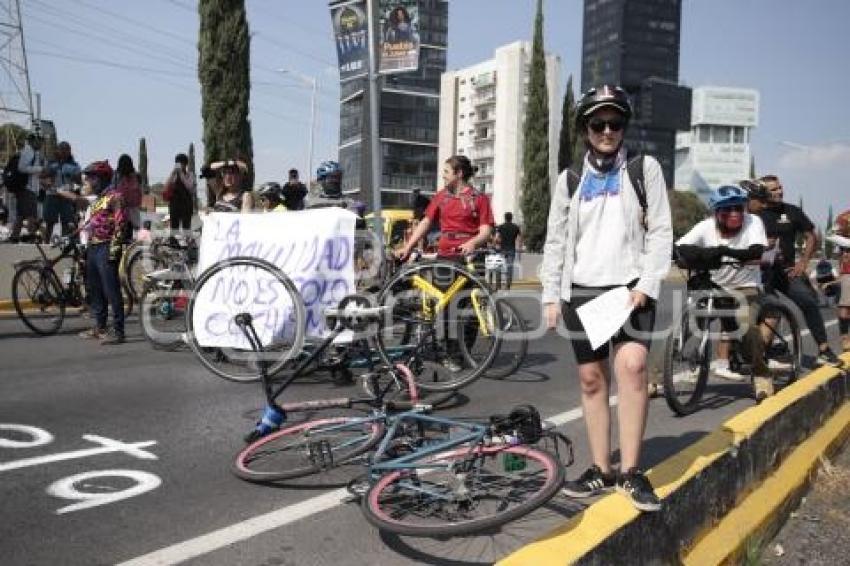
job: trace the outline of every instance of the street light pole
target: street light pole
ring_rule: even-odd
[[[381,213],[381,153],[379,119],[379,79],[377,50],[379,45],[377,20],[378,16],[377,3],[373,0],[367,0],[369,47],[369,116],[371,167],[372,197],[373,212],[376,223],[376,233],[381,246],[383,242],[383,221]]]
[[[299,72],[283,68],[279,68],[278,72],[285,74],[291,75],[297,78],[305,84],[311,86],[311,113],[309,137],[307,168],[307,177],[308,187],[312,180],[313,170],[313,157],[315,133],[316,113],[318,82],[317,77],[306,75]]]

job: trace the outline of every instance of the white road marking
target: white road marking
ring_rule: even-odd
[[[83,435],[82,439],[102,445],[98,447],[18,460],[4,463],[0,463],[0,472],[60,461],[87,457],[106,453],[119,452],[141,459],[156,460],[157,456],[141,449],[158,443],[154,441],[149,441],[133,443],[125,443],[95,435]]]
[[[121,563],[117,566],[148,566],[177,564],[295,522],[321,512],[329,510],[343,503],[350,495],[346,488],[340,488],[286,507],[236,523],[204,535],[169,546]],[[583,413],[581,406],[568,411],[554,415],[545,419],[545,423],[552,426],[561,426],[582,417]],[[613,406],[617,401],[617,396],[610,396],[609,403]]]
[[[54,437],[47,431],[43,429],[26,425],[12,424],[0,424],[0,430],[5,430],[16,431],[31,436],[33,440],[27,441],[20,441],[4,438],[0,438],[0,448],[32,448],[48,444],[53,441]]]
[[[136,470],[101,470],[86,472],[60,479],[49,486],[46,490],[48,494],[59,498],[76,500],[80,502],[57,509],[56,513],[61,514],[90,508],[111,503],[136,496],[155,489],[163,482],[158,476],[147,472]],[[135,485],[119,491],[105,492],[88,492],[80,491],[77,485],[89,479],[115,477],[127,478],[134,481]]]

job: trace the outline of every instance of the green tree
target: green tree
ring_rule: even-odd
[[[524,129],[522,210],[524,219],[524,240],[529,251],[541,251],[546,237],[546,226],[550,201],[549,156],[548,133],[549,129],[545,58],[543,38],[543,17],[542,0],[538,0],[535,20],[530,73],[530,81]]]
[[[140,183],[145,194],[149,193],[148,159],[147,154],[146,140],[143,136],[139,142],[138,170],[140,178]]]
[[[198,5],[200,24],[198,45],[199,55],[198,69],[202,100],[203,138],[206,162],[227,159],[239,159],[247,162],[249,171],[242,185],[247,188],[253,184],[253,153],[251,127],[249,119],[250,77],[250,36],[244,0],[200,0]]]
[[[673,227],[674,239],[678,239],[689,231],[695,224],[709,216],[709,209],[699,198],[695,193],[688,191],[683,191],[671,190],[667,191],[670,201],[671,214]]]
[[[567,81],[562,110],[562,118],[561,129],[559,138],[558,161],[558,171],[559,173],[572,166],[575,162],[574,157],[576,152],[575,147],[577,143],[575,127],[575,102],[573,90],[573,79],[571,74]]]
[[[195,152],[194,143],[190,143],[188,153],[188,168],[190,172],[194,175],[196,173],[196,169]]]
[[[9,122],[0,126],[0,167],[5,165],[9,157],[22,148],[27,134],[27,130],[17,124]]]
[[[756,179],[756,172],[754,156],[752,155],[751,154],[750,164],[749,175],[749,179]]]
[[[825,238],[821,240],[823,243],[823,250],[825,257],[830,258],[832,257],[834,250],[834,244],[830,241]],[[831,203],[828,210],[828,216],[827,221],[825,227],[824,234],[830,234],[833,228],[833,208]]]

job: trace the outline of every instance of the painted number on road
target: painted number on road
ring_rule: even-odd
[[[47,487],[47,493],[55,497],[77,501],[78,502],[58,509],[56,513],[61,514],[95,507],[134,497],[157,488],[162,483],[159,477],[151,473],[135,470],[120,469],[86,472],[58,480]],[[0,462],[0,473],[23,468],[117,452],[141,460],[157,460],[157,455],[143,449],[153,445],[156,441],[128,443],[95,435],[83,435],[82,439],[97,446],[82,449],[4,462]],[[31,448],[47,445],[54,440],[53,435],[43,429],[27,425],[0,423],[0,448]],[[12,433],[4,436],[4,430]]]

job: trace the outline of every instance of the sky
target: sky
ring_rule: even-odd
[[[137,158],[139,138],[146,137],[151,182],[163,179],[173,166],[173,157],[194,142],[199,162],[203,157],[200,89],[196,72],[198,20],[195,0],[21,0],[32,91],[41,94],[42,117],[55,121],[60,139],[69,140],[80,163],[108,157],[113,164],[122,152]],[[752,140],[757,172],[779,174],[790,203],[803,198],[805,211],[820,225],[825,223],[830,204],[838,212],[850,207],[850,37],[845,27],[850,20],[850,2],[839,0],[683,0],[680,82],[692,87],[708,85],[755,88],[761,92],[760,118]],[[306,76],[318,79],[316,134],[313,165],[336,156],[339,93],[330,18],[326,0],[246,0],[252,40],[251,116],[257,181],[280,180],[291,166],[304,171],[307,167],[311,93]],[[450,0],[448,69],[461,68],[492,57],[496,47],[532,36],[535,0]],[[563,78],[572,73],[578,86],[580,74],[582,0],[544,0],[545,48],[561,57]]]

